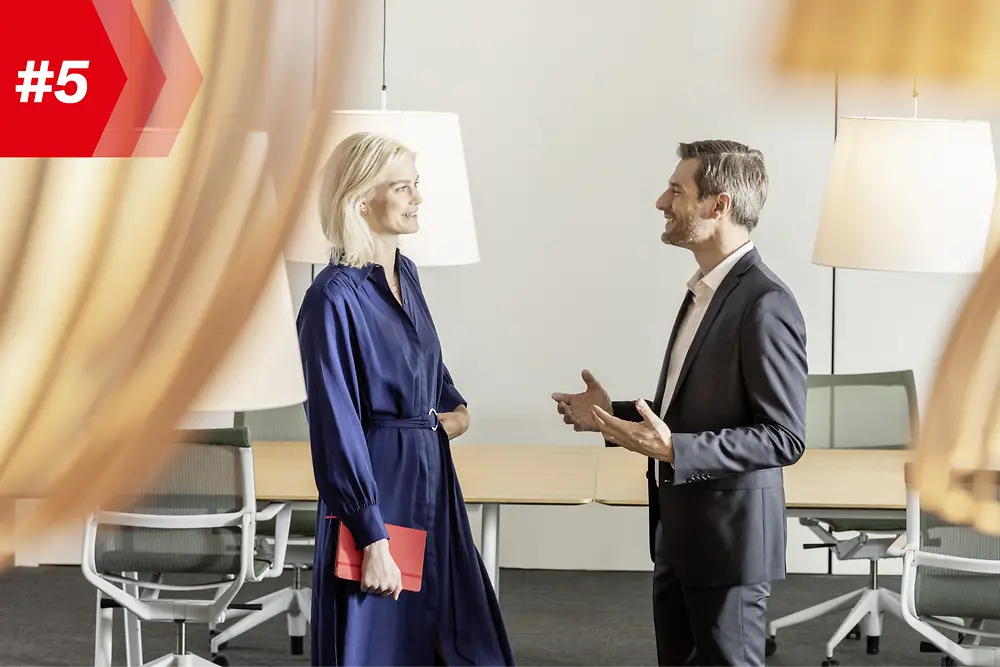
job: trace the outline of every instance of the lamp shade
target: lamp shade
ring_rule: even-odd
[[[219,412],[245,412],[283,407],[303,403],[306,395],[290,288],[284,261],[279,261],[250,318],[227,353],[225,358],[192,407],[192,411]]]
[[[813,263],[837,267],[905,272],[951,273],[978,273],[982,268],[988,240],[997,179],[993,146],[989,122],[890,118],[841,118],[813,254]]]
[[[362,131],[383,135],[398,141],[415,152],[423,201],[420,206],[420,230],[414,234],[400,237],[400,250],[419,266],[433,266],[471,264],[480,260],[459,118],[455,113],[403,111],[334,111],[332,115],[318,170],[314,176],[299,223],[285,247],[285,257],[290,261],[326,264],[330,258],[329,244],[322,232],[319,214],[319,195],[322,169],[336,145],[351,134]]]

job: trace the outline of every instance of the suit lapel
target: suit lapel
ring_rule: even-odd
[[[726,300],[730,294],[738,284],[743,274],[759,260],[759,254],[755,248],[740,259],[725,278],[716,291],[695,334],[689,350],[684,359],[673,394],[678,395],[694,360],[708,332]]]
[[[677,315],[675,319],[673,327],[662,363],[655,396],[653,408],[654,414],[659,415],[661,412],[670,357],[680,326],[683,321],[688,309],[693,302],[693,295],[690,290],[686,290],[685,295]]]

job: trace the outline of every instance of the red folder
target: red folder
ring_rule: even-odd
[[[388,543],[390,554],[400,570],[403,590],[418,592],[421,588],[426,539],[427,531],[389,524],[385,524],[389,538]],[[363,554],[356,546],[354,539],[347,527],[341,521],[338,533],[338,542],[334,574],[338,578],[360,582],[361,577]]]

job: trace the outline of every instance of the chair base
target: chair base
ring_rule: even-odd
[[[151,662],[145,663],[144,667],[217,667],[217,665],[228,665],[228,661],[223,657],[217,662],[210,661],[191,653],[175,654],[166,655]]]
[[[302,654],[304,646],[304,641],[310,620],[311,604],[311,589],[307,588],[288,587],[256,599],[250,603],[262,605],[260,610],[249,612],[234,610],[227,613],[227,617],[235,617],[239,619],[221,631],[212,635],[210,642],[211,653],[215,655],[232,639],[249,631],[261,624],[283,614],[287,615],[288,631],[293,654]]]
[[[768,624],[769,648],[776,650],[776,635],[778,630],[816,619],[838,610],[845,608],[853,601],[858,600],[826,645],[826,660],[832,660],[835,647],[846,638],[856,626],[861,625],[862,632],[867,638],[867,653],[878,654],[878,639],[881,635],[882,623],[882,615],[887,612],[902,619],[901,601],[898,594],[886,589],[865,587],[780,618]]]

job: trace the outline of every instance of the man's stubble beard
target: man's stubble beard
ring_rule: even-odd
[[[696,239],[696,231],[698,227],[698,221],[692,217],[682,218],[674,217],[674,223],[669,231],[665,230],[661,233],[661,240],[664,244],[678,246],[693,243]]]

